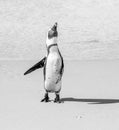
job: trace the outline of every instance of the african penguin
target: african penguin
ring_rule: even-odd
[[[57,23],[55,23],[52,28],[50,28],[47,34],[46,44],[47,52],[46,57],[45,57],[39,62],[33,66],[23,74],[25,75],[29,73],[30,73],[35,70],[43,67],[44,81],[45,94],[44,98],[40,101],[42,102],[50,102],[48,93],[53,92],[51,93],[55,93],[56,97],[55,96],[54,102],[56,102],[60,103],[60,95],[61,85],[62,77],[64,69],[64,65],[63,58],[59,50],[57,42],[58,38],[57,25]]]

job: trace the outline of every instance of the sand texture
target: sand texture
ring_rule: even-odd
[[[23,73],[37,61],[0,61],[0,79],[1,77],[0,84],[0,129],[3,130],[67,130],[65,129],[72,130],[119,130],[119,109],[118,111],[119,105],[119,71],[118,67],[119,65],[119,61],[113,61],[65,61],[65,71],[63,79],[62,89],[61,93],[62,103],[58,104],[52,101],[48,103],[41,103],[40,101],[44,95],[42,70],[38,70],[26,76],[23,76]],[[51,101],[54,99],[54,95],[50,94]]]

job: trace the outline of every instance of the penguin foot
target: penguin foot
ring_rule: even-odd
[[[47,94],[46,92],[45,97],[40,101],[43,102],[49,102],[48,92]]]
[[[54,101],[56,103],[61,103],[60,97],[57,93],[56,96],[56,97]]]
[[[44,98],[40,101],[43,102],[49,102],[49,99],[45,98]]]

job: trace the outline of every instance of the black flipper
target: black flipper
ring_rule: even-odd
[[[28,74],[36,70],[37,69],[44,67],[46,59],[46,57],[44,57],[41,61],[37,63],[25,72],[24,75]]]

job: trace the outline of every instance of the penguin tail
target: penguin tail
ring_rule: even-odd
[[[46,57],[43,58],[43,59],[34,65],[23,74],[26,75],[36,70],[37,69],[44,67],[46,59]]]

